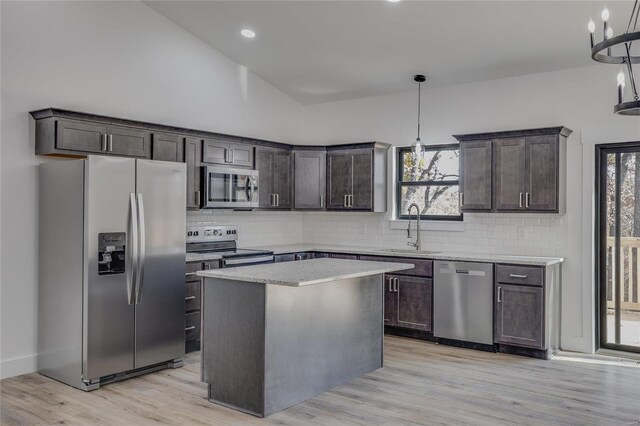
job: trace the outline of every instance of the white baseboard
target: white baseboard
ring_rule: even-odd
[[[2,360],[0,363],[0,379],[3,379],[19,375],[30,373],[37,371],[37,354],[33,354],[22,357],[15,358],[7,360]]]

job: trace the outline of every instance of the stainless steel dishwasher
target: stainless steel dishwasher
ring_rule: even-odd
[[[493,264],[464,262],[434,261],[434,336],[463,341],[487,344],[493,344]]]

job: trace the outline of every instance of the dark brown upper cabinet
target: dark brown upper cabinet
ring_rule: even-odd
[[[183,137],[175,134],[153,133],[152,140],[151,159],[156,160],[178,162],[183,162],[184,148]]]
[[[292,199],[291,194],[293,169],[290,150],[264,147],[256,147],[256,169],[259,173],[259,182],[258,186],[259,196],[259,207],[266,209],[291,209],[292,205]]]
[[[205,139],[203,143],[203,162],[211,164],[229,165],[235,167],[241,167],[254,168],[254,146],[249,144],[230,142],[222,138],[220,139]]]
[[[564,213],[566,202],[566,139],[573,132],[565,127],[547,128],[454,136],[460,143],[461,204],[463,211],[525,212],[532,213]]]
[[[119,155],[144,158],[150,158],[150,132],[145,129],[118,125],[111,122],[103,116],[104,121],[91,121],[71,116],[54,114],[49,110],[43,110],[37,117],[35,125],[36,129],[36,154],[41,155],[70,156],[79,157],[94,153],[109,155]]]
[[[327,209],[348,211],[352,210],[382,212],[386,211],[387,165],[387,151],[390,145],[375,142],[365,144],[334,146],[327,147]]]
[[[188,138],[184,138],[184,161],[187,166],[187,208],[192,209],[196,209],[200,207],[201,199],[201,172],[202,140],[198,138],[186,137]]]
[[[294,149],[293,153],[294,159],[294,208],[301,210],[321,210],[325,208],[326,190],[326,150],[317,148],[313,150]]]
[[[490,211],[492,208],[492,144],[490,140],[473,141],[460,144],[460,205],[462,211]]]
[[[493,194],[496,210],[521,210],[525,209],[525,169],[526,161],[525,138],[514,138],[512,139],[498,139],[493,142],[494,158],[494,189]]]

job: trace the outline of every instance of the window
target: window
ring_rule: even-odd
[[[410,217],[408,210],[410,205],[416,203],[420,209],[421,219],[434,220],[462,220],[462,214],[459,208],[459,145],[449,145],[427,146],[423,147],[423,157],[415,159],[411,147],[398,148],[397,186],[396,197],[398,219],[408,219],[415,218],[415,207]]]

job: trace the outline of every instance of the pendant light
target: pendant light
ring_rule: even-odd
[[[418,106],[417,132],[417,136],[416,140],[412,145],[412,149],[416,162],[423,154],[422,143],[420,137],[420,128],[421,106],[421,83],[426,81],[425,75],[419,75],[414,75],[414,81],[418,83]]]

